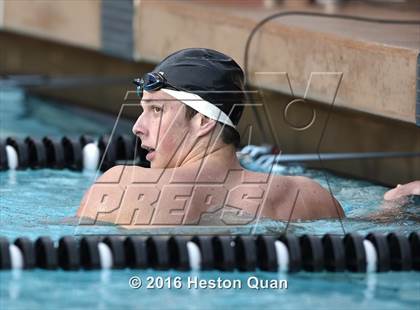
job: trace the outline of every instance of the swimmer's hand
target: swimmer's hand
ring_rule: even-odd
[[[415,181],[402,185],[398,184],[395,188],[388,191],[384,194],[384,200],[395,200],[411,195],[420,195],[420,181]]]

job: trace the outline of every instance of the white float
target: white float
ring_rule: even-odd
[[[197,271],[201,269],[201,253],[199,248],[198,245],[191,241],[188,241],[187,243],[188,257],[189,257],[190,269],[193,271]]]
[[[83,148],[83,152],[82,150],[83,156],[83,166],[84,170],[91,171],[96,171],[98,167],[100,156],[100,151],[98,146],[97,143],[87,143]]]
[[[17,169],[19,163],[18,160],[18,156],[17,152],[12,146],[8,145],[6,145],[7,160],[8,164],[8,168],[11,170],[16,170],[16,167]]]
[[[276,240],[274,244],[276,252],[277,258],[278,268],[279,272],[284,273],[286,273],[289,269],[289,254],[287,246],[282,242],[278,240]]]
[[[108,245],[102,242],[99,242],[98,244],[98,248],[100,259],[100,264],[102,269],[111,269],[113,265],[113,259],[112,252]]]

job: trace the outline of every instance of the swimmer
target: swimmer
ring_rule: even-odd
[[[364,220],[374,221],[378,223],[391,223],[398,219],[405,216],[404,208],[412,201],[408,198],[411,196],[415,196],[420,197],[420,181],[418,180],[403,185],[399,184],[394,188],[387,191],[383,196],[384,200],[379,209],[375,212],[365,217],[358,218]]]
[[[241,166],[235,152],[239,145],[240,137],[236,127],[241,117],[245,102],[243,71],[233,59],[219,52],[203,48],[189,48],[174,53],[165,58],[152,72],[135,81],[141,98],[140,104],[142,111],[132,129],[133,133],[140,138],[142,148],[148,151],[146,158],[150,163],[150,168],[118,165],[106,171],[85,194],[77,214],[80,218],[103,222],[109,222],[129,228],[141,225],[199,225],[204,217],[216,214],[227,225],[237,220],[236,224],[264,218],[279,220],[309,220],[344,217],[343,209],[331,193],[309,178],[297,176],[282,176],[248,171]]]
[[[384,200],[395,200],[412,195],[420,195],[420,181],[418,180],[403,185],[399,184],[394,188],[388,191],[384,194]]]

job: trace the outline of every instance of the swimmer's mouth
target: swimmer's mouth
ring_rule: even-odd
[[[142,148],[148,151],[149,153],[155,151],[155,149],[147,146],[145,145],[141,145],[141,149]]]
[[[151,161],[155,158],[156,155],[155,150],[154,148],[149,147],[145,145],[142,145],[140,146],[148,152],[146,156],[146,160]]]

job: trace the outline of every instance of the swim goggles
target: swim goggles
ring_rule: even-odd
[[[156,91],[162,88],[169,88],[167,87],[177,90],[182,90],[176,87],[175,87],[167,82],[166,78],[163,76],[163,72],[150,72],[152,73],[148,73],[141,78],[137,78],[133,80],[133,84],[137,85],[137,89],[136,90],[137,96],[141,97],[143,93],[143,90],[150,91]]]
[[[134,79],[133,82],[137,87],[136,92],[138,97],[142,97],[144,90],[148,91],[154,91],[161,90],[198,112],[210,118],[236,129],[236,127],[228,116],[220,109],[215,105],[205,100],[198,95],[176,87],[167,82],[162,72],[152,72],[147,74],[140,78]]]

